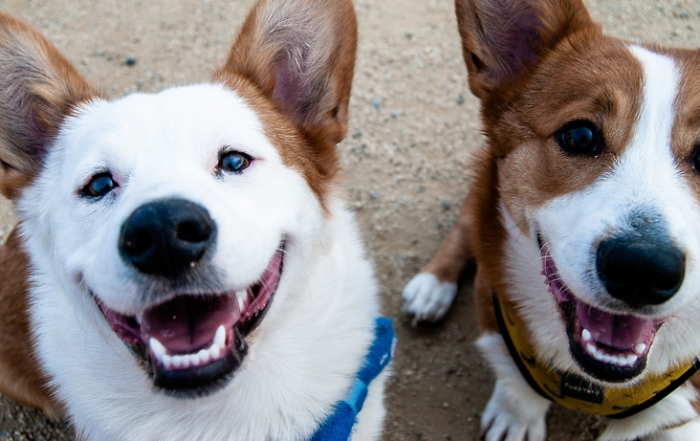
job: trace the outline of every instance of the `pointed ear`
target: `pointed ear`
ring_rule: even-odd
[[[348,118],[348,109],[357,43],[357,24],[351,0],[260,0],[247,18],[224,66],[216,75],[214,79],[225,79],[227,74],[240,75],[251,81],[297,124],[308,132],[336,143],[340,142],[347,132]]]
[[[27,25],[8,15],[0,13],[0,193],[11,199],[18,197],[20,190],[30,182],[40,168],[48,147],[55,138],[63,121],[77,105],[94,97],[94,92],[73,68],[48,41]]]
[[[462,40],[463,55],[468,70],[470,88],[477,97],[482,98],[494,89],[517,77],[538,64],[548,52],[567,36],[580,31],[600,32],[599,27],[591,19],[581,0],[456,0],[456,12],[459,30]]]

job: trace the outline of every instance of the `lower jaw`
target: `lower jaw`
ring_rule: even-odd
[[[599,381],[610,383],[622,383],[634,380],[637,377],[644,371],[646,364],[646,357],[639,359],[632,367],[621,367],[617,366],[597,360],[588,355],[578,342],[569,337],[569,347],[572,355],[575,361],[582,371],[595,379]]]
[[[242,363],[248,348],[244,345],[241,351],[230,351],[225,356],[206,365],[192,369],[182,370],[167,370],[159,366],[155,367],[151,360],[151,374],[155,388],[162,391],[167,395],[177,398],[196,398],[210,395],[220,390],[228,384]]]

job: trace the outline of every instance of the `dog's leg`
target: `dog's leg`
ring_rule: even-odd
[[[438,251],[431,260],[407,285],[404,289],[402,295],[405,302],[404,310],[414,316],[414,323],[420,321],[436,321],[441,319],[449,309],[457,292],[457,282],[462,271],[466,265],[472,261],[473,257],[468,237],[471,221],[471,215],[469,211],[469,204],[465,201],[455,224],[443,241]]]
[[[691,384],[687,383],[650,408],[630,417],[620,420],[612,420],[600,438],[600,441],[613,441],[634,440],[638,439],[642,441],[683,441],[700,439],[700,421],[698,414],[693,405],[694,401],[698,399],[698,393]]]
[[[497,333],[485,333],[478,339],[477,344],[485,357],[489,361],[497,376],[496,386],[492,395],[482,416],[481,425],[482,435],[486,441],[545,441],[546,435],[545,416],[550,405],[550,401],[540,396],[528,385],[510,356],[502,336]]]

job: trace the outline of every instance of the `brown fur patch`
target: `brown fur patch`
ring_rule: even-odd
[[[0,286],[0,301],[3,311],[2,320],[0,320],[0,392],[18,402],[41,409],[50,417],[57,418],[62,414],[62,407],[52,398],[47,385],[47,379],[42,373],[33,350],[33,338],[30,332],[28,309],[27,280],[29,273],[28,259],[21,246],[18,230],[14,229],[4,246],[0,247],[0,266],[3,276]]]
[[[0,79],[0,192],[10,199],[16,199],[21,191],[39,171],[47,146],[56,135],[64,119],[81,103],[91,100],[96,94],[71,65],[45,38],[24,23],[8,15],[0,13],[0,71],[4,72]]]

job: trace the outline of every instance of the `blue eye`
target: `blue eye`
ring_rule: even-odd
[[[80,195],[90,198],[98,198],[103,196],[110,192],[115,188],[118,187],[117,183],[114,181],[110,173],[105,172],[93,176],[90,180],[80,191]]]
[[[218,170],[230,173],[239,174],[249,166],[252,160],[249,156],[243,153],[235,151],[230,151],[222,154],[220,157],[218,166]]]

